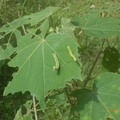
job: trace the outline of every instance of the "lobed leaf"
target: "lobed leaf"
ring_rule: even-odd
[[[51,15],[58,10],[58,7],[47,7],[46,9],[42,10],[39,12],[28,15],[21,18],[19,18],[9,23],[8,23],[1,28],[0,27],[0,32],[5,32],[7,34],[13,31],[13,32],[18,28],[21,26],[28,24],[32,25],[31,26],[35,25],[39,23],[43,20],[47,18]]]
[[[17,37],[18,40],[20,36],[21,38],[21,33],[19,32],[17,28],[19,28],[19,27],[24,25],[29,24],[32,26],[37,24],[51,15],[58,10],[58,7],[47,7],[46,9],[42,10],[39,12],[28,15],[21,18],[19,18],[9,23],[8,23],[2,27],[0,29],[0,33],[3,33],[0,35],[0,39],[4,39],[5,37],[5,36],[9,35],[10,32],[11,34],[8,39],[8,41],[10,41],[9,39],[11,39],[11,36],[14,32],[16,36],[14,37]],[[15,48],[13,48],[8,42],[7,45],[6,43],[7,47],[5,50],[0,47],[0,60],[2,60],[10,57],[11,54],[15,52]]]
[[[88,14],[88,15],[81,17],[72,18],[71,21],[74,25],[81,27],[82,31],[87,35],[93,36],[94,37],[101,38],[108,37],[113,35],[120,34],[120,21],[119,19],[107,18],[98,17],[97,15]]]
[[[24,92],[28,90],[32,94],[36,96],[38,100],[40,100],[42,107],[44,106],[44,98],[47,92],[52,89],[57,89],[65,86],[66,81],[70,80],[73,78],[77,79],[81,79],[81,68],[78,59],[79,56],[78,51],[78,45],[74,40],[73,38],[61,33],[56,33],[49,35],[45,38],[45,33],[47,32],[46,27],[42,28],[42,32],[38,35],[35,34],[30,32],[19,38],[18,42],[17,51],[16,49],[17,54],[12,60],[9,64],[10,66],[15,67],[17,66],[19,68],[18,72],[13,74],[13,80],[9,83],[4,92],[4,95],[7,95],[8,93],[12,93],[20,91]],[[72,52],[73,56],[69,53],[67,46],[69,46],[70,47]],[[48,27],[48,23],[46,20],[43,24]],[[53,54],[57,56],[57,61],[54,57]],[[75,57],[76,61],[72,58]],[[55,65],[59,64],[59,66]]]
[[[77,105],[73,108],[79,111],[80,111],[80,120],[106,120],[108,118],[113,118],[115,120],[119,120],[120,118],[120,84],[120,75],[115,73],[105,73],[98,76],[93,87],[93,90],[89,90],[84,88],[74,92],[73,95],[73,96],[77,97],[78,101]]]

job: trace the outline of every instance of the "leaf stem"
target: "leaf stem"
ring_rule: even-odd
[[[38,120],[37,113],[35,100],[35,96],[33,95],[32,99],[33,97],[33,104],[34,112],[35,120]]]
[[[64,88],[65,93],[70,104],[73,105],[68,92],[67,89],[68,88]]]
[[[90,71],[84,81],[85,81],[83,86],[86,87],[86,86],[90,79],[92,73],[99,58],[102,52],[103,47],[105,43],[106,39],[103,39],[102,45],[99,52],[98,53],[91,67]]]

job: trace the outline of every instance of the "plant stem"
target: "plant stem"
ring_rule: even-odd
[[[90,71],[85,79],[84,85],[83,85],[85,88],[90,79],[92,73],[99,58],[102,52],[103,47],[105,43],[106,39],[103,39],[103,42],[99,52],[98,53],[91,67]]]
[[[33,98],[33,104],[34,112],[35,120],[38,120],[36,108],[35,98],[34,94],[32,98]]]
[[[68,88],[64,88],[67,98],[70,104],[73,105],[68,92],[67,89]]]

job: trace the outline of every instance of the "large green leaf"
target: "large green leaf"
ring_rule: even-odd
[[[73,94],[73,96],[76,96],[78,100],[78,103],[73,109],[75,108],[76,110],[80,111],[80,120],[106,120],[106,118],[113,118],[115,120],[119,120],[120,118],[120,75],[115,73],[104,73],[97,77],[97,78],[93,87],[93,90],[83,89],[76,91]]]
[[[78,45],[73,38],[61,33],[56,33],[49,35],[46,37],[44,37],[48,27],[49,26],[47,21],[43,22],[43,23],[45,27],[41,27],[41,34],[37,35],[31,32],[28,33],[23,36],[19,37],[18,41],[17,50],[16,49],[17,54],[12,60],[9,64],[10,66],[14,67],[18,66],[19,69],[18,72],[13,74],[13,79],[8,85],[4,93],[5,95],[12,92],[13,93],[19,91],[20,91],[24,92],[28,90],[37,97],[37,99],[41,101],[41,105],[44,105],[43,99],[46,94],[49,90],[64,87],[66,81],[73,79],[71,78],[81,79],[81,73],[80,75],[81,70],[80,65],[78,59],[79,56],[78,51]]]
[[[120,34],[120,24],[119,26],[120,21],[119,19],[107,18],[98,17],[97,15],[88,14],[88,15],[81,17],[72,18],[71,21],[74,25],[80,26],[83,32],[88,35],[99,38],[102,38],[107,37],[113,35]]]

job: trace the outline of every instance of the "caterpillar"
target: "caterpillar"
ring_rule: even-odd
[[[53,56],[55,62],[55,66],[53,66],[53,70],[59,69],[59,62],[58,58],[55,53],[51,55]]]
[[[68,51],[70,55],[73,59],[75,61],[77,61],[76,57],[74,56],[70,47],[71,46],[67,46]]]

